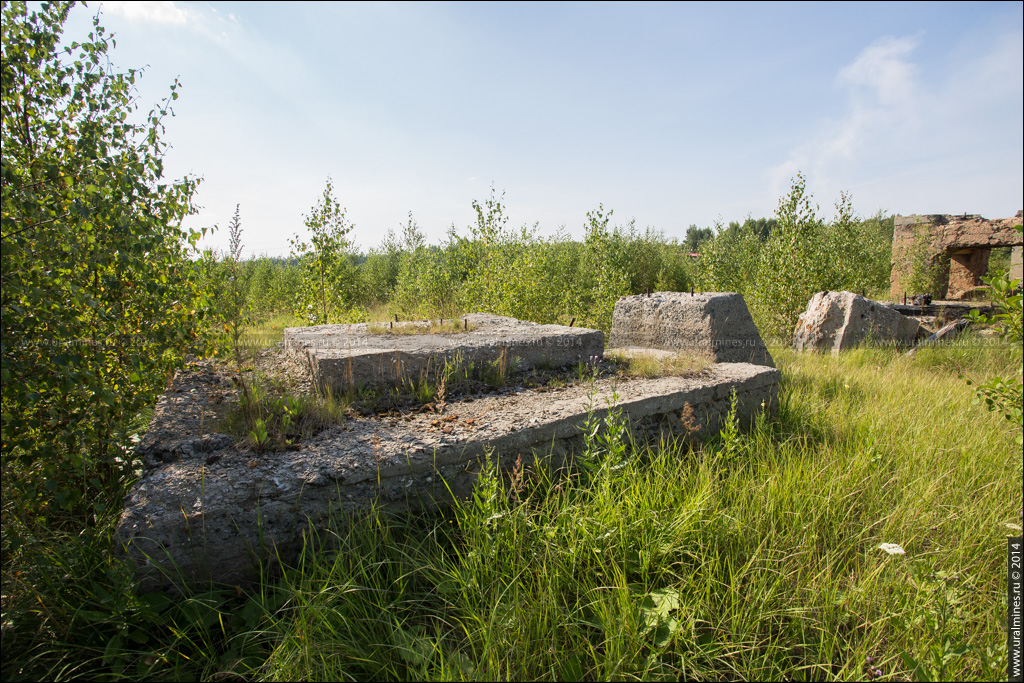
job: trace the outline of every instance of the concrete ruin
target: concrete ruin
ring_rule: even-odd
[[[1011,254],[1010,265],[1008,273],[1010,278],[1024,281],[1024,259],[1022,259],[1022,246],[1017,246],[1012,249]]]
[[[339,324],[285,329],[283,343],[286,349],[305,354],[317,382],[341,390],[370,385],[402,384],[406,380],[429,379],[458,357],[462,363],[482,364],[501,363],[516,371],[526,370],[542,365],[546,367],[564,367],[603,354],[604,334],[598,330],[558,325],[543,325],[495,315],[476,313],[455,319],[454,331],[431,334],[417,333],[429,329],[432,321],[414,321],[378,324]]]
[[[838,292],[819,292],[812,297],[805,312],[800,315],[794,333],[793,347],[799,351],[806,350],[838,352],[851,349],[868,342],[877,343],[891,343],[905,346],[913,344],[921,327],[919,322],[879,302],[873,301],[852,292],[842,291]]]
[[[707,353],[716,363],[730,363],[741,362],[774,367],[774,362],[754,323],[742,296],[735,293],[710,293],[658,292],[647,295],[639,295],[620,298],[613,308],[613,323],[608,345],[609,349],[653,349],[665,351]]]
[[[1018,212],[1013,218],[987,220],[978,215],[916,215],[895,217],[890,296],[895,301],[901,300],[904,294],[921,294],[908,289],[914,268],[924,268],[937,271],[938,291],[934,292],[937,299],[958,300],[972,295],[982,283],[980,279],[987,271],[991,249],[999,247],[1020,247],[1022,243],[1021,234],[1013,228],[1021,224],[1022,212]]]
[[[739,420],[746,425],[758,411],[776,409],[779,372],[764,363],[718,362],[696,376],[643,378],[604,377],[589,384],[560,384],[527,389],[513,376],[508,387],[485,394],[448,397],[447,403],[368,416],[355,414],[284,451],[258,453],[217,430],[218,417],[232,401],[232,382],[212,364],[178,372],[171,388],[159,399],[151,425],[138,449],[146,465],[142,477],[128,495],[117,532],[118,549],[132,559],[145,590],[207,580],[236,584],[255,580],[279,558],[289,562],[302,547],[304,529],[325,527],[330,519],[374,506],[409,509],[445,505],[470,495],[480,469],[489,460],[508,470],[518,459],[526,465],[540,457],[557,466],[565,464],[583,445],[584,425],[591,419],[603,420],[613,408],[621,410],[638,444],[674,437],[689,439],[717,433],[735,391]],[[453,348],[424,334],[404,337],[435,349],[439,358]],[[715,333],[722,339],[751,337],[750,329],[718,326]],[[573,353],[603,352],[586,346],[594,331],[582,330]],[[611,336],[642,342],[620,319]],[[555,344],[500,348],[559,349]],[[524,359],[523,363],[543,363],[543,356]],[[294,351],[281,350],[282,358],[295,358]],[[672,337],[662,320],[663,339]]]

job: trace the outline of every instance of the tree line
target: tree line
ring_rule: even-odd
[[[510,227],[503,193],[473,203],[475,222],[430,245],[413,217],[368,254],[355,253],[352,226],[329,180],[305,218],[306,235],[293,238],[288,259],[240,259],[244,206],[234,214],[230,253],[202,252],[196,247],[205,232],[185,229],[182,221],[194,212],[199,178],[166,179],[164,125],[178,96],[177,82],[153,109],[141,110],[134,92],[139,70],[115,71],[107,58],[113,41],[96,19],[87,39],[61,42],[71,3],[3,3],[2,118],[0,352],[3,486],[40,519],[73,513],[80,522],[115,505],[138,468],[131,438],[171,376],[189,355],[202,356],[229,335],[237,343],[243,327],[283,314],[305,324],[363,321],[373,316],[452,317],[464,312],[483,311],[544,323],[562,322],[609,330],[614,302],[621,296],[661,290],[743,292],[763,333],[786,333],[812,293],[820,289],[881,290],[888,282],[892,219],[879,216],[861,221],[845,194],[832,221],[821,218],[799,175],[773,217],[692,230],[681,241],[633,223],[612,224],[614,212],[600,205],[585,215],[583,239],[572,239],[564,230],[543,238],[536,226]]]

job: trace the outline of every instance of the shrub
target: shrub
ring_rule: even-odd
[[[352,261],[352,244],[347,236],[354,227],[346,220],[345,212],[334,197],[332,179],[328,177],[322,197],[305,217],[305,224],[311,234],[309,244],[296,235],[291,241],[292,257],[298,259],[303,274],[302,283],[297,301],[296,316],[308,320],[310,325],[325,324],[343,317],[355,302],[355,267]]]
[[[905,270],[904,287],[911,294],[928,294],[939,296],[948,276],[950,263],[948,254],[934,254],[931,248],[929,235],[925,226],[919,224],[915,229],[913,238],[903,253],[893,255],[901,262],[899,266]]]
[[[55,508],[101,510],[137,467],[127,438],[140,411],[155,400],[171,371],[198,342],[207,301],[191,257],[201,233],[180,228],[182,219],[193,211],[192,199],[199,180],[188,178],[169,184],[163,176],[163,125],[179,86],[141,122],[135,122],[137,70],[113,72],[107,54],[112,41],[95,18],[89,39],[59,47],[70,4],[46,2],[30,13],[23,3],[3,4],[2,84],[2,403],[3,479],[19,485],[23,509],[45,514]]]
[[[743,294],[762,333],[788,335],[792,330],[800,313],[815,292],[827,290],[876,291],[887,286],[891,253],[892,219],[879,215],[867,220],[857,220],[849,195],[843,193],[836,205],[836,215],[830,223],[818,216],[819,207],[813,203],[803,176],[799,173],[793,181],[790,193],[780,201],[774,220],[746,221],[742,226],[735,224],[724,230],[719,226],[716,238],[702,244],[697,279],[698,286],[705,291],[733,291]]]

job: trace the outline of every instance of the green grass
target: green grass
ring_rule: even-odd
[[[396,324],[392,322],[374,323],[367,326],[367,332],[371,334],[386,335],[416,335],[439,334],[458,334],[470,332],[476,329],[476,325],[471,325],[464,319],[454,318],[454,319],[400,322]]]
[[[712,365],[713,359],[707,354],[681,353],[669,355],[631,350],[632,351],[613,350],[605,353],[605,358],[618,365],[618,372],[627,377],[633,377],[652,378],[666,376],[693,376],[697,375]]]
[[[217,426],[218,430],[230,434],[257,452],[288,450],[297,450],[299,442],[312,436],[327,428],[344,423],[346,410],[352,402],[352,396],[345,394],[335,396],[329,387],[306,395],[291,395],[280,382],[258,376],[244,379],[245,384],[239,394],[239,401],[228,410]]]
[[[595,438],[572,476],[555,475],[542,468],[515,471],[506,487],[495,474],[482,479],[473,500],[452,511],[403,516],[377,511],[331,524],[282,577],[247,590],[212,586],[182,598],[138,597],[123,564],[109,553],[111,518],[78,533],[41,532],[19,549],[10,548],[8,530],[19,524],[14,501],[4,496],[3,680],[81,677],[148,679],[249,677],[274,680],[435,679],[864,679],[898,680],[944,675],[957,681],[1005,676],[1005,536],[1021,533],[1022,467],[1012,425],[974,403],[962,374],[978,379],[1017,371],[1021,351],[1010,346],[976,350],[965,344],[922,350],[912,359],[886,349],[860,349],[836,357],[770,349],[783,376],[778,417],[759,421],[746,433],[725,433],[695,450],[679,444],[634,450],[613,422],[606,436]],[[946,671],[927,669],[929,647],[941,647],[950,638]],[[890,556],[878,547],[897,542],[907,553]]]

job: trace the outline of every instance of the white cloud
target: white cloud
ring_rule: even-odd
[[[148,0],[114,1],[108,0],[100,4],[103,9],[131,21],[136,21],[180,25],[184,25],[194,21],[197,17],[196,13],[189,9],[180,7],[170,0]]]
[[[812,187],[837,192],[839,188],[821,186],[829,184],[836,166],[852,162],[872,146],[871,142],[896,129],[914,125],[916,107],[925,97],[918,83],[918,67],[907,60],[920,41],[917,37],[884,37],[865,48],[852,62],[840,70],[836,78],[837,85],[849,93],[849,105],[847,113],[837,120],[826,120],[819,123],[817,132],[806,142],[792,150],[788,159],[770,170],[772,193],[781,197],[788,189],[789,179],[801,169],[812,178]]]
[[[856,87],[861,85],[883,106],[899,105],[912,98],[915,90],[918,68],[907,61],[910,55],[920,42],[919,37],[906,37],[900,38],[886,37],[877,41],[865,49],[861,53],[852,63],[840,70],[837,79],[839,83]]]
[[[992,37],[983,48],[961,56],[947,73],[924,73],[913,58],[921,36],[884,37],[864,48],[854,60],[839,70],[834,83],[848,99],[843,115],[820,120],[804,141],[793,148],[786,160],[768,170],[768,180],[775,197],[787,193],[790,178],[800,169],[808,176],[809,188],[819,196],[836,197],[841,189],[855,190],[855,205],[868,213],[880,207],[893,211],[944,212],[1006,212],[1006,208],[990,208],[993,197],[1005,195],[1004,203],[1015,203],[1019,190],[1009,190],[1020,171],[1013,170],[1020,153],[993,157],[992,149],[1012,147],[1014,137],[1019,138],[1019,114],[1015,118],[996,113],[1021,100],[1021,42],[1019,33]],[[1009,184],[988,182],[990,177],[1001,172]],[[869,205],[863,207],[857,196],[867,194]],[[989,184],[992,189],[979,193],[979,185]]]

